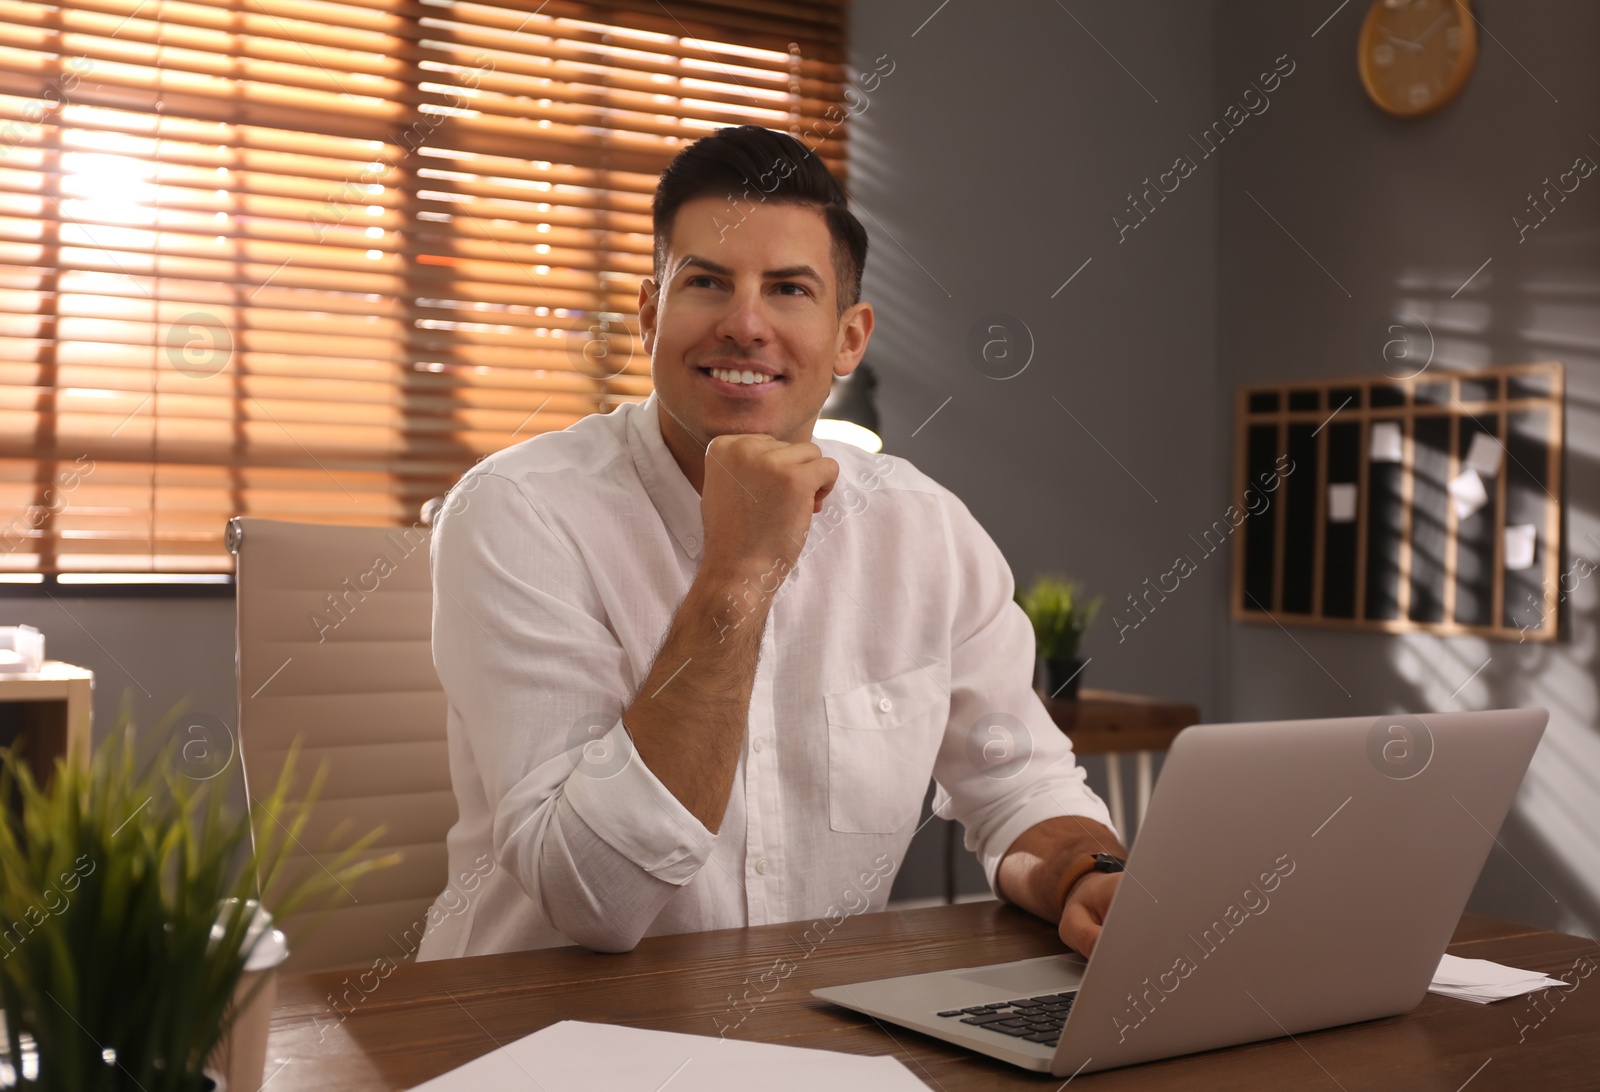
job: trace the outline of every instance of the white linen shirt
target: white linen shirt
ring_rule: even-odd
[[[696,573],[703,535],[699,498],[662,441],[656,396],[502,450],[474,467],[453,490],[435,526],[433,656],[448,703],[449,759],[459,818],[447,837],[450,884],[432,906],[419,960],[577,943],[599,950],[629,950],[642,936],[745,926],[881,909],[917,824],[930,776],[937,782],[940,815],[959,820],[992,885],[1000,858],[1023,831],[1053,816],[1080,815],[1110,826],[1110,817],[1033,689],[1034,639],[1001,553],[958,498],[902,460],[827,441],[818,444],[842,469],[793,570],[744,591],[749,605],[776,588],[765,627],[739,764],[719,834],[705,828],[633,753],[622,719]],[[749,607],[730,602],[717,625],[733,625]]]

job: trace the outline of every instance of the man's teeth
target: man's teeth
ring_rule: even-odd
[[[710,372],[714,377],[729,383],[740,384],[760,384],[773,381],[776,377],[747,370],[741,371],[711,368]]]

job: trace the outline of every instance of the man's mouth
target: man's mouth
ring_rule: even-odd
[[[723,382],[735,385],[758,386],[777,382],[781,377],[758,371],[712,367],[698,369]]]

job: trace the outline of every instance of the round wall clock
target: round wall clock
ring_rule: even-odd
[[[1442,107],[1462,91],[1477,57],[1476,23],[1467,0],[1375,0],[1363,23],[1358,48],[1359,71],[1365,90],[1377,106],[1394,116],[1411,117],[1424,115]]]

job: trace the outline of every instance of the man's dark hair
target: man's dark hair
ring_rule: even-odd
[[[821,159],[790,135],[755,126],[723,128],[683,149],[662,173],[653,199],[654,279],[661,285],[672,226],[679,208],[687,201],[707,196],[727,198],[728,206],[720,216],[733,229],[743,217],[742,209],[762,201],[815,207],[823,214],[832,240],[840,312],[858,302],[868,246],[866,231],[848,207],[846,194]]]

